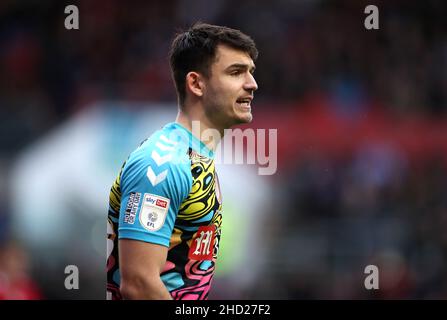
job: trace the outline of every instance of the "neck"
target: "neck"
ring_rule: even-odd
[[[190,131],[191,131],[194,136],[205,144],[208,148],[214,152],[224,133],[224,128],[219,128],[212,123],[203,113],[193,114],[180,110],[179,111],[176,118],[176,122],[178,123]]]

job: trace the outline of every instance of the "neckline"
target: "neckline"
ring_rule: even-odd
[[[195,136],[193,134],[191,131],[179,123],[177,122],[172,122],[168,124],[167,123],[167,127],[174,127],[181,130],[186,133],[188,137],[189,145],[192,149],[200,154],[200,155],[212,158],[214,157],[214,153],[213,150],[209,149],[206,145],[205,143]]]

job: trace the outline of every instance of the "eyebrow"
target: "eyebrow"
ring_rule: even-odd
[[[226,68],[227,71],[238,69],[246,70],[249,69],[253,73],[256,68],[256,66],[250,66],[247,64],[239,63],[235,63]]]

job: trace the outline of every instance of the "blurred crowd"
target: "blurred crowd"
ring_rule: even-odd
[[[262,278],[268,280],[259,283],[259,288],[250,293],[252,298],[262,298],[266,292],[275,292],[277,299],[362,299],[371,298],[394,299],[447,299],[447,239],[445,232],[447,225],[447,162],[444,155],[435,155],[422,163],[413,164],[403,155],[382,146],[374,146],[349,155],[342,159],[335,159],[323,154],[311,154],[305,155],[282,185],[283,217],[272,216],[266,234],[272,255]],[[367,265],[377,265],[380,276],[380,291],[366,291],[363,284],[367,274],[363,272]]]
[[[197,20],[239,28],[254,38],[260,52],[256,73],[259,89],[255,101],[261,111],[278,115],[314,95],[325,96],[340,115],[359,117],[375,108],[397,123],[405,118],[417,121],[443,120],[447,125],[447,25],[444,17],[447,7],[442,0],[418,1],[317,1],[222,0],[132,1],[105,0],[93,1],[19,1],[7,0],[0,3],[0,174],[0,238],[3,244],[13,238],[8,229],[10,215],[8,170],[22,150],[96,100],[175,102],[175,91],[171,80],[167,55],[173,34]],[[444,231],[447,226],[447,148],[433,151],[424,160],[417,161],[399,150],[378,145],[359,145],[357,149],[339,158],[323,151],[305,153],[291,161],[294,165],[279,169],[277,178],[272,181],[282,202],[280,207],[269,208],[271,221],[264,231],[269,255],[261,278],[256,286],[239,296],[245,298],[447,298],[447,238]],[[381,290],[374,292],[365,291],[361,285],[365,276],[362,269],[369,264],[377,264],[381,271]],[[80,30],[65,30],[64,6],[69,4],[77,4],[80,12]],[[379,7],[380,29],[371,31],[364,29],[364,8],[369,3]],[[5,277],[0,269],[0,298]],[[0,245],[2,257],[12,251]],[[13,251],[13,255],[25,264],[26,259]],[[46,294],[30,293],[29,298],[42,297]]]
[[[269,101],[294,101],[316,92],[331,94],[334,99],[344,99],[355,105],[364,99],[376,100],[394,115],[407,116],[411,114],[437,116],[446,112],[447,96],[446,26],[444,22],[445,3],[441,0],[421,1],[374,1],[379,8],[380,31],[368,31],[363,27],[365,2],[359,1],[236,1],[232,0],[202,1],[132,1],[124,5],[118,0],[101,0],[95,1],[3,1],[0,5],[0,55],[1,151],[7,153],[22,146],[92,101],[107,99],[167,101],[176,100],[170,76],[167,55],[172,34],[199,19],[240,28],[254,38],[261,52],[256,77],[261,89],[257,95],[258,104]],[[64,7],[68,4],[77,4],[80,12],[80,30],[66,30],[64,26]],[[14,141],[8,138],[14,133]]]

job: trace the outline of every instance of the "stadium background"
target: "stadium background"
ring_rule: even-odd
[[[227,166],[220,167],[225,203],[222,250],[211,299],[416,299],[447,298],[447,82],[447,7],[443,1],[321,1],[317,0],[241,1],[117,1],[4,1],[0,2],[0,298],[97,299],[105,298],[105,222],[109,188],[127,154],[151,132],[175,116],[175,92],[170,78],[167,51],[174,32],[197,20],[239,28],[254,38],[260,51],[256,74],[259,87],[253,106],[254,122],[246,127],[278,129],[278,172],[272,176],[257,176],[255,166]],[[367,291],[363,285],[365,265],[376,264],[380,272],[380,290]],[[64,29],[64,6],[75,3],[80,11],[80,30]],[[372,3],[380,9],[380,30],[364,29],[364,7]],[[79,267],[79,290],[64,289],[64,267],[73,264]]]

